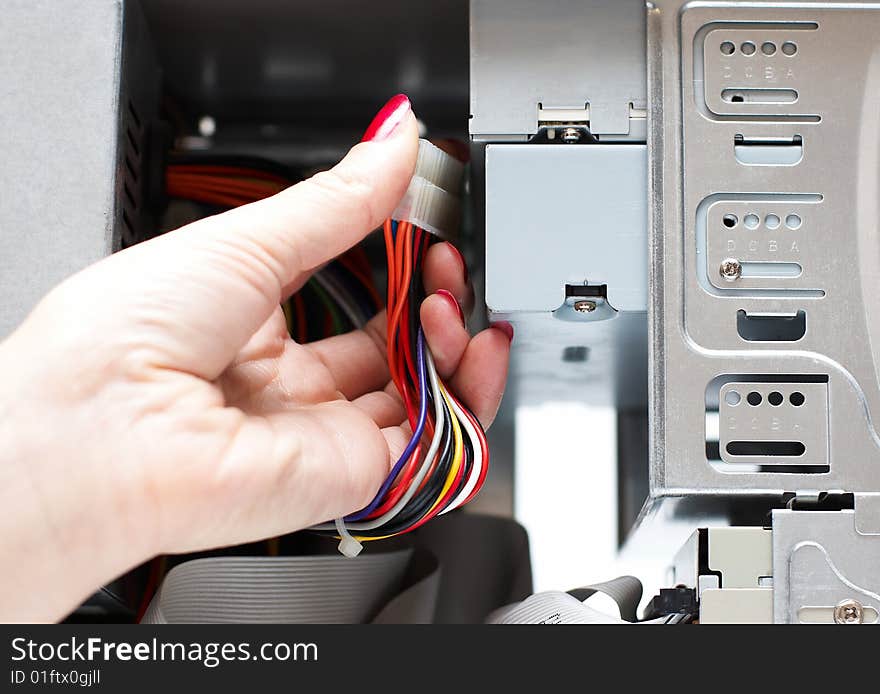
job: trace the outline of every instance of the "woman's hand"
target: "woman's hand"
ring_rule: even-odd
[[[57,620],[103,583],[155,554],[184,552],[267,538],[346,514],[367,505],[408,438],[403,407],[389,378],[385,356],[385,314],[375,317],[364,330],[301,346],[288,337],[279,303],[299,288],[317,268],[358,242],[390,214],[413,173],[417,149],[416,121],[406,101],[387,111],[372,140],[355,146],[339,165],[269,199],[211,217],[116,254],[75,275],[53,290],[0,348],[0,565],[0,620]],[[448,244],[436,244],[426,260],[425,279],[429,296],[422,306],[422,322],[440,374],[488,426],[503,394],[510,337],[492,327],[470,339],[457,308],[472,303],[461,256]]]

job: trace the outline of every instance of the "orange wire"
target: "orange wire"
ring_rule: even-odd
[[[240,194],[259,199],[272,195],[279,192],[279,188],[270,183],[251,182],[205,176],[183,175],[173,175],[168,177],[168,186],[198,187],[223,192]]]
[[[248,200],[243,200],[239,197],[195,189],[180,188],[178,189],[168,187],[167,192],[170,197],[178,197],[200,202],[228,207],[236,207],[247,204]]]
[[[178,174],[168,174],[167,180],[184,185],[198,185],[249,191],[264,193],[277,191],[282,188],[278,184],[268,181],[210,176],[205,176],[193,174]]]
[[[396,259],[402,261],[403,270],[399,278],[398,290],[394,293],[398,299],[389,321],[389,335],[395,336],[398,330],[400,319],[407,300],[406,288],[409,284],[411,277],[411,260],[409,250],[411,238],[409,231],[410,223],[400,222],[398,226],[395,253]],[[406,399],[407,394],[403,384],[402,374],[400,369],[401,365],[397,359],[397,351],[396,339],[389,339],[388,350],[389,367],[401,394]]]
[[[393,338],[390,316],[396,301],[396,285],[395,281],[396,271],[396,265],[394,257],[394,243],[392,235],[392,223],[390,219],[385,221],[383,227],[386,249],[388,282],[387,280],[387,293],[386,330],[387,330],[386,341],[387,346],[391,345]],[[390,357],[390,347],[386,347],[387,350]],[[389,371],[391,368],[391,363],[389,360]],[[392,378],[395,376],[391,373]]]
[[[202,175],[212,175],[256,179],[275,182],[286,187],[291,182],[282,176],[258,169],[223,165],[193,164],[170,164],[168,168],[168,174],[187,173]]]

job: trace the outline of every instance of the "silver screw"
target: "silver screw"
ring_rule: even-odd
[[[563,130],[562,136],[562,140],[567,143],[574,143],[578,142],[581,138],[581,132],[576,128],[572,127],[568,127]]]
[[[584,313],[588,313],[592,312],[596,310],[597,306],[596,302],[587,300],[577,300],[573,305],[574,310],[578,312]]]
[[[742,265],[737,259],[731,258],[727,258],[721,262],[719,270],[722,277],[724,280],[732,282],[737,280],[740,278],[742,270]]]
[[[834,621],[838,624],[861,624],[863,621],[863,606],[858,602],[851,599],[840,601],[834,610]]]

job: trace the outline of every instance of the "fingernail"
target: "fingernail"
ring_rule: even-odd
[[[505,334],[510,342],[512,343],[514,336],[514,329],[511,323],[504,321],[500,321],[498,322],[492,323],[491,327],[499,330]]]
[[[446,242],[446,244],[451,250],[458,260],[463,270],[465,282],[469,281],[468,280],[468,270],[466,262],[462,254],[452,243]]]
[[[373,119],[363,135],[361,142],[386,140],[404,119],[407,114],[411,109],[411,104],[407,96],[403,94],[398,94],[391,98],[379,111]]]
[[[465,317],[462,309],[459,303],[452,293],[444,289],[440,289],[435,292],[444,298],[448,302],[452,304],[455,308],[463,325],[465,325]]]

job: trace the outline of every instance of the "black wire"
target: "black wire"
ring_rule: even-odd
[[[376,529],[369,531],[355,531],[358,536],[381,536],[399,533],[407,529],[423,518],[437,499],[442,491],[443,485],[454,458],[454,450],[452,428],[446,425],[443,432],[443,437],[437,465],[433,473],[426,481],[424,486],[392,520]],[[443,405],[447,418],[453,416],[444,401]]]
[[[422,519],[428,512],[441,495],[454,459],[453,427],[449,423],[454,415],[445,400],[441,398],[447,424],[443,428],[441,444],[436,467],[423,486],[392,520],[373,530],[353,530],[356,535],[366,537],[379,537],[404,532]],[[408,320],[409,334],[403,337],[410,342],[411,354],[417,354],[417,340],[420,327],[420,307],[425,295],[423,284],[423,270],[422,261],[423,254],[433,237],[417,227],[413,227],[412,260],[413,269],[408,289]],[[447,501],[437,512],[444,510],[466,486],[475,462],[474,444],[469,436],[463,436],[463,471],[454,489],[446,491]],[[404,369],[404,374],[410,387],[417,388],[408,369]],[[433,392],[430,388],[427,394],[429,407],[434,404]],[[326,534],[335,534],[335,531],[325,531]],[[470,409],[460,405],[470,414]]]

